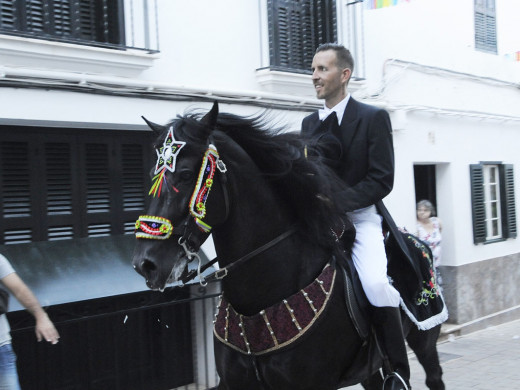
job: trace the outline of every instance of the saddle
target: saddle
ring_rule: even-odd
[[[421,330],[428,330],[444,322],[448,317],[448,313],[441,290],[438,285],[431,252],[427,245],[411,234],[405,231],[398,231],[408,250],[409,257],[420,271],[422,278],[418,282],[417,274],[402,257],[400,249],[395,238],[388,236],[385,245],[388,261],[388,273],[393,285],[399,292],[401,296],[401,308],[410,320]],[[349,257],[337,262],[338,266],[344,279],[345,298],[349,314],[360,337],[366,341],[370,336],[370,304],[366,296],[354,265]]]
[[[343,372],[340,382],[340,387],[347,387],[356,385],[372,375],[381,368],[382,360],[374,333],[372,332],[370,318],[370,304],[361,284],[358,274],[353,263],[347,255],[346,257],[336,262],[335,266],[343,280],[345,301],[347,310],[355,328],[363,343],[352,365]]]
[[[351,319],[360,337],[366,342],[370,336],[370,304],[361,284],[358,274],[353,263],[349,258],[345,261],[338,262],[338,267],[344,280],[344,292],[347,309]]]

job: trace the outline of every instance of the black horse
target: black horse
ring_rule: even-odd
[[[298,134],[266,129],[261,117],[249,118],[219,113],[217,103],[205,116],[195,113],[178,118],[164,127],[146,121],[159,136],[155,144],[157,163],[152,169],[153,183],[150,191],[151,201],[147,213],[136,222],[137,242],[132,265],[144,277],[149,288],[161,290],[169,283],[181,280],[185,276],[188,262],[199,259],[197,252],[208,235],[212,233],[220,269],[213,278],[221,280],[223,292],[215,324],[215,356],[220,382],[218,389],[255,390],[331,390],[361,382],[368,389],[381,389],[381,377],[376,371],[383,361],[377,356],[369,358],[372,343],[361,337],[347,309],[342,278],[336,264],[345,260],[339,241],[352,242],[353,226],[338,209],[341,202],[335,195],[342,184]],[[444,389],[436,347],[440,325],[428,331],[419,331],[406,320],[407,341],[425,368],[429,389]]]

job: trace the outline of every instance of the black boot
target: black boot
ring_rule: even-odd
[[[377,339],[388,366],[386,370],[383,390],[411,390],[409,383],[410,375],[410,371],[405,343],[402,327],[400,311],[399,307],[373,307],[373,324],[376,334]]]

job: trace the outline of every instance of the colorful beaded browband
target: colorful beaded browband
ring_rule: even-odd
[[[156,216],[143,215],[138,218],[135,224],[135,234],[137,238],[155,239],[160,240],[164,240],[168,239],[171,235],[173,231],[173,226],[169,220],[165,218]]]

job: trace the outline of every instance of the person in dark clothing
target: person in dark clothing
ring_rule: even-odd
[[[312,64],[312,79],[318,99],[324,99],[324,108],[302,119],[302,135],[312,138],[319,146],[320,141],[330,144],[330,136],[336,137],[341,150],[335,149],[334,156],[324,156],[328,161],[332,159],[336,160],[334,166],[338,174],[348,186],[344,193],[342,206],[356,227],[356,236],[352,252],[352,258],[365,293],[372,306],[372,321],[379,341],[391,365],[391,371],[385,378],[384,390],[407,390],[411,388],[409,384],[410,372],[400,316],[400,294],[390,283],[387,276],[387,260],[384,241],[383,226],[395,232],[398,230],[382,200],[393,189],[394,171],[394,158],[391,123],[388,113],[382,109],[356,101],[346,90],[354,68],[354,61],[349,51],[341,45],[328,43],[317,48]]]

